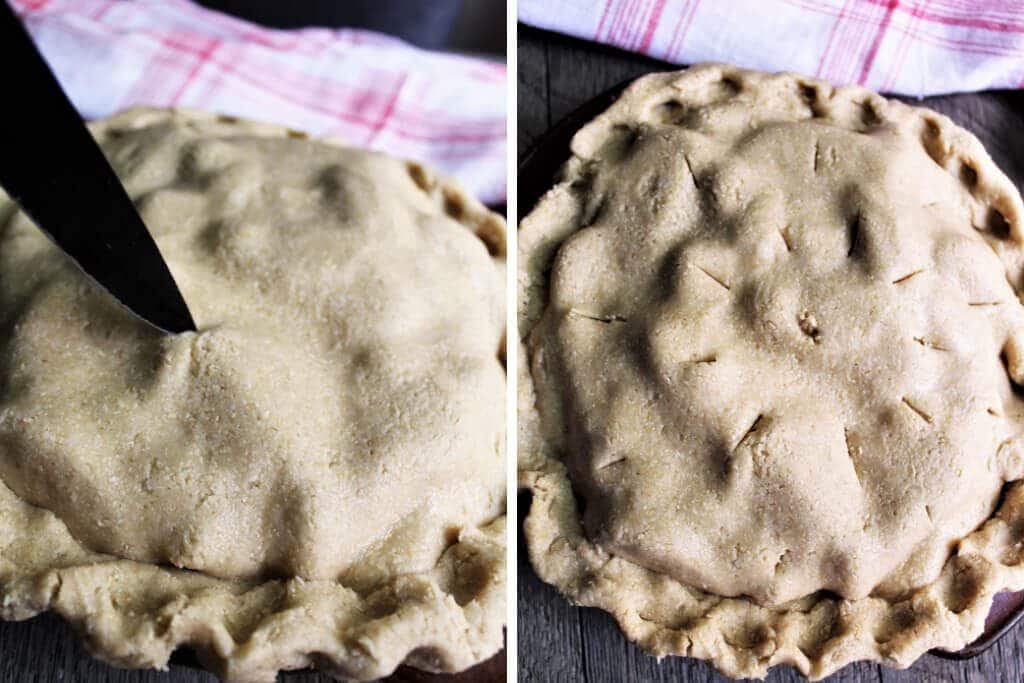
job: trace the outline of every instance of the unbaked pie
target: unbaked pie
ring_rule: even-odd
[[[872,659],[903,668],[930,648],[957,649],[978,636],[995,592],[1024,587],[1024,485],[1024,406],[1016,385],[1024,381],[1024,311],[1018,298],[1024,266],[1021,198],[974,137],[935,112],[902,104],[856,87],[834,88],[818,80],[706,65],[640,78],[606,111],[576,134],[563,178],[522,222],[520,232],[520,480],[534,495],[525,529],[531,560],[539,575],[574,602],[611,612],[627,636],[657,656],[674,654],[705,658],[731,677],[761,676],[782,662],[818,679],[855,660]]]
[[[92,126],[159,245],[197,322],[199,332],[165,336],[134,318],[79,272],[5,197],[0,207],[0,618],[20,620],[51,609],[75,625],[95,655],[118,666],[163,668],[177,646],[193,646],[203,662],[228,679],[273,681],[278,670],[315,666],[337,677],[365,680],[386,675],[402,662],[431,671],[460,671],[500,650],[504,620],[504,370],[501,356],[504,322],[504,225],[501,219],[423,167],[273,126],[188,111],[133,110]]]

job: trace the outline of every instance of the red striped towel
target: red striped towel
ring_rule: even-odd
[[[920,96],[950,92],[1024,87],[1024,2],[999,0],[519,0],[519,17],[524,23],[615,46],[681,64],[703,61],[723,61],[771,71],[787,70],[820,77],[837,84],[857,83],[880,91]]]
[[[238,116],[280,123],[318,135],[336,135],[355,144],[426,162],[459,180],[485,202],[505,200],[506,145],[505,120],[506,68],[484,60],[421,50],[386,35],[357,30],[271,30],[206,9],[184,0],[10,0],[76,105],[88,119],[134,105],[197,107]]]

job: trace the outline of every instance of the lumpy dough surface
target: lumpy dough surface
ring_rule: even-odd
[[[885,120],[874,111],[871,96],[857,103],[841,93],[825,116],[792,79],[719,79],[712,68],[680,79],[675,94],[666,74],[639,82],[617,105],[577,135],[568,174],[579,199],[574,229],[546,243],[536,231],[523,238],[549,249],[547,270],[534,272],[547,301],[526,336],[541,421],[550,434],[564,418],[564,448],[570,478],[583,503],[586,534],[605,551],[719,596],[745,596],[772,606],[825,589],[848,599],[899,593],[934,580],[955,544],[992,514],[1004,482],[1021,476],[1019,453],[1010,445],[1020,432],[1021,401],[1014,394],[1002,354],[1022,327],[1022,309],[1000,256],[1009,225],[1000,211],[982,206],[985,179],[969,164],[954,167],[927,143],[935,132],[917,116]]]
[[[18,498],[56,514],[82,546],[117,557],[186,568],[219,577],[295,576],[369,586],[389,576],[429,571],[463,528],[477,527],[503,514],[503,369],[498,353],[503,326],[503,270],[473,227],[493,240],[501,221],[447,190],[442,204],[426,170],[384,156],[279,134],[248,135],[244,126],[158,114],[143,114],[101,127],[99,138],[165,256],[198,325],[198,332],[165,337],[129,315],[89,281],[22,215],[9,213],[0,233],[0,479]]]

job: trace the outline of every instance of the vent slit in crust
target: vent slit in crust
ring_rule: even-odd
[[[537,574],[576,602],[613,613],[624,633],[651,653],[700,656],[734,677],[761,676],[774,664],[788,663],[817,680],[862,657],[904,667],[933,646],[955,649],[977,637],[995,590],[1024,588],[1024,463],[1020,457],[1024,399],[1006,385],[1023,375],[1024,311],[1017,298],[1023,261],[1020,195],[971,135],[936,113],[807,78],[701,65],[681,72],[646,76],[633,84],[611,108],[577,133],[567,171],[568,187],[587,174],[587,188],[578,197],[559,186],[520,224],[521,387],[520,482],[535,495],[525,533]],[[598,325],[559,325],[563,309],[549,301],[584,301],[600,312],[629,305],[630,335],[604,334]],[[642,120],[645,140],[621,160],[592,165],[614,127]],[[600,456],[588,444],[611,444],[630,455],[630,465],[605,476],[594,474]],[[610,203],[599,228],[578,239],[580,209],[603,196]],[[688,127],[666,125],[647,113],[670,99]],[[655,172],[663,181],[656,213],[638,192]],[[589,491],[587,522],[603,532],[587,537],[572,486]],[[539,266],[555,255],[577,267],[559,270],[557,281]],[[770,414],[770,428],[739,436],[752,416]],[[729,94],[722,77],[740,82],[739,94]],[[705,276],[734,294],[723,299]],[[713,350],[714,365],[691,363]],[[978,176],[960,178],[964,163]]]
[[[651,652],[705,657],[732,677],[764,676],[770,666],[786,662],[816,680],[861,657],[903,667],[934,645],[952,649],[976,638],[995,590],[1024,588],[1024,493],[1019,439],[1024,400],[1006,387],[1020,373],[1024,315],[1015,290],[1022,279],[1021,200],[1013,183],[996,169],[977,140],[944,117],[866,92],[790,75],[772,75],[709,65],[639,79],[610,109],[575,135],[565,181],[520,224],[521,373],[520,481],[535,494],[525,539],[540,577],[578,603],[607,609],[629,637]],[[630,335],[606,334],[599,325],[558,325],[564,310],[550,301],[585,301],[596,311],[630,305]],[[642,125],[645,134],[626,157],[594,164],[616,126]],[[616,452],[630,453],[630,465],[600,476],[592,443],[614,443]],[[600,225],[577,241],[582,210],[604,196],[609,203]],[[588,521],[603,531],[588,539],[572,485],[588,490]],[[770,427],[742,437],[736,433],[771,406]],[[655,213],[643,191],[651,173],[663,179]],[[650,112],[666,101],[686,126],[665,124]],[[541,265],[562,257],[557,283]],[[723,300],[704,276],[736,295]],[[737,93],[722,84],[723,77],[741,84]],[[894,495],[891,483],[914,481]],[[700,357],[717,358],[714,365],[693,364]]]
[[[703,267],[698,265],[697,268],[709,278],[721,287],[728,291],[731,289],[728,283],[721,278],[713,274]]]
[[[951,350],[937,343],[928,340],[922,337],[915,336],[913,339],[915,342],[924,347],[932,350],[944,352]]]
[[[782,240],[788,253],[794,251],[787,233],[787,229],[782,228],[777,231]]]
[[[627,456],[621,456],[605,464],[601,465],[598,469],[602,471],[614,466],[619,465],[627,461]]]
[[[689,158],[684,155],[683,158],[690,178],[693,186],[695,190],[700,191],[701,187],[696,175],[693,170],[693,168]]]
[[[848,228],[849,238],[847,256],[852,257],[857,249],[860,241],[860,233],[862,228],[861,224],[862,216],[859,211],[850,219]]]
[[[499,359],[505,321],[504,222],[460,189],[417,165],[329,140],[309,139],[286,128],[198,111],[135,109],[89,124],[159,247],[197,323],[198,332],[165,336],[135,318],[86,278],[0,191],[0,317],[5,320],[0,356],[0,618],[20,620],[51,609],[88,637],[89,651],[117,666],[164,668],[176,647],[193,646],[211,668],[234,680],[274,681],[279,669],[318,667],[350,680],[377,680],[401,665],[455,672],[486,659],[501,648],[505,613],[504,480],[505,371]]]
[[[615,323],[621,323],[628,322],[628,319],[622,316],[616,315],[601,315],[586,313],[577,309],[571,309],[570,314],[575,317],[586,319],[606,324]]]
[[[733,452],[738,448],[752,435],[758,433],[758,428],[764,417],[763,414],[758,414],[754,420],[737,442],[733,448]]]
[[[894,280],[892,284],[897,285],[902,284],[914,277],[925,272],[925,269],[918,269],[907,274]]]
[[[928,424],[932,424],[933,419],[931,415],[926,412],[908,398],[905,396],[901,398],[901,402],[923,421]]]
[[[843,431],[845,452],[853,468],[857,480],[858,488],[862,489],[863,488],[860,471],[851,441],[851,435],[849,429],[844,426]]]

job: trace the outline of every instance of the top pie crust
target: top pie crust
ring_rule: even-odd
[[[0,206],[0,618],[22,619],[52,608],[78,627],[97,656],[121,666],[163,667],[177,645],[192,645],[207,664],[232,680],[273,680],[277,671],[315,665],[336,676],[364,680],[386,675],[402,662],[437,672],[462,670],[500,649],[504,619],[503,369],[499,353],[503,332],[503,222],[457,188],[422,167],[272,126],[196,112],[133,110],[92,126],[159,245],[194,315],[200,332],[165,336],[133,318],[83,276],[5,197]]]
[[[931,110],[910,107],[856,87],[841,88],[789,74],[771,75],[716,64],[640,78],[612,107],[576,134],[562,182],[547,194],[520,227],[520,478],[535,496],[525,527],[531,558],[540,576],[577,602],[610,610],[628,636],[657,655],[678,654],[707,658],[729,676],[763,676],[771,665],[788,662],[815,679],[865,657],[904,667],[930,647],[957,649],[978,635],[995,591],[1023,587],[1024,489],[1012,482],[1024,476],[1024,405],[1011,383],[1024,381],[1021,199],[973,136]]]

